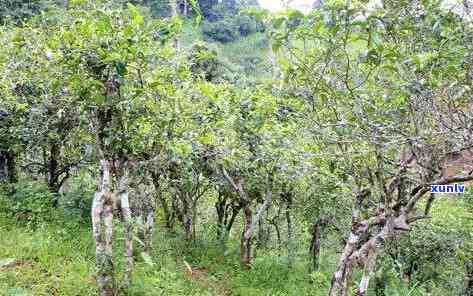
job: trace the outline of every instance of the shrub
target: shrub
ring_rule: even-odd
[[[68,191],[61,196],[60,203],[66,214],[71,215],[77,218],[82,222],[89,223],[91,219],[91,206],[94,193],[94,188],[87,183],[82,180],[73,180],[76,182],[72,182],[71,186]]]
[[[236,24],[238,25],[238,29],[241,36],[247,36],[257,31],[257,25],[255,19],[247,15],[239,15],[236,19]]]
[[[195,74],[200,75],[204,75],[207,80],[212,80],[216,75],[217,70],[219,63],[217,59],[217,55],[216,51],[208,48],[206,44],[202,43],[197,43],[192,46],[189,55],[189,59],[191,62],[191,71]]]
[[[15,217],[18,222],[24,222],[28,225],[36,226],[38,224],[49,220],[51,216],[51,210],[53,206],[54,195],[49,191],[47,186],[45,183],[36,181],[21,181],[14,185],[13,194],[3,197],[3,201],[6,206],[7,213]]]
[[[221,20],[216,22],[209,22],[207,21],[203,23],[202,27],[202,31],[205,37],[212,40],[221,42],[225,43],[235,41],[237,38],[238,28],[232,19],[228,18],[225,18]]]

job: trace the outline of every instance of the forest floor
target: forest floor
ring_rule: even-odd
[[[287,253],[282,245],[280,250],[273,248],[258,249],[250,271],[243,271],[239,264],[238,233],[229,240],[225,247],[214,239],[215,235],[210,225],[205,225],[195,241],[185,243],[182,233],[169,233],[158,227],[155,237],[154,248],[150,256],[143,255],[137,245],[135,249],[135,271],[130,295],[143,296],[163,295],[169,296],[283,296],[326,295],[331,276],[339,255],[333,251],[337,245],[337,240],[326,239],[326,244],[322,251],[320,271],[308,274],[305,246],[298,246],[296,260],[292,268],[288,268]],[[90,225],[65,214],[54,212],[48,220],[28,225],[19,217],[8,216],[0,210],[0,296],[53,296],[60,295],[69,296],[96,295],[96,282],[94,278],[94,267],[95,257]],[[432,221],[435,226],[426,238],[432,244],[439,235],[456,235],[459,227],[468,221],[473,229],[472,221],[468,213],[457,206],[450,199],[443,199],[440,207],[434,207]],[[427,292],[419,285],[409,288],[400,283],[395,273],[389,273],[386,295],[393,296],[458,295],[459,286],[450,290],[438,289]],[[114,234],[117,238],[117,244],[113,247],[119,259],[118,252],[122,252],[123,236],[123,228],[116,227]],[[449,273],[451,278],[461,275],[461,270],[451,269]],[[439,260],[435,265],[446,264],[455,258]],[[123,262],[116,262],[117,270],[122,270]],[[414,238],[420,235],[413,233]]]
[[[285,256],[279,256],[271,251],[264,253],[260,251],[251,271],[243,272],[238,265],[238,242],[230,242],[225,252],[218,243],[206,243],[198,241],[187,244],[183,243],[179,234],[170,235],[163,232],[156,236],[155,249],[150,257],[142,256],[139,251],[135,254],[136,264],[131,295],[161,295],[232,296],[314,295],[311,290],[315,288],[307,279],[305,264],[296,264],[292,270],[288,268]],[[42,223],[36,227],[19,225],[15,219],[0,214],[0,296],[32,295],[36,296],[73,295],[95,295],[94,264],[94,247],[89,226],[65,219],[60,223]],[[317,295],[324,295],[327,287],[319,286]],[[114,235],[121,236],[121,229],[117,228]],[[121,246],[119,241],[116,248],[119,253]],[[122,266],[122,262],[117,262],[118,269]]]

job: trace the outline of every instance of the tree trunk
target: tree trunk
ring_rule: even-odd
[[[188,0],[184,0],[183,3],[183,13],[184,17],[187,17],[189,12],[189,7]]]
[[[348,290],[351,283],[351,276],[354,266],[354,259],[352,256],[356,251],[361,239],[362,235],[366,233],[368,227],[365,223],[354,228],[350,234],[350,235],[340,259],[338,266],[332,278],[331,287],[329,294],[331,296],[344,295],[342,296],[348,295]]]
[[[375,259],[379,251],[386,240],[396,234],[396,231],[407,231],[407,217],[402,213],[400,216],[387,219],[382,216],[375,217],[375,219],[365,220],[355,224],[343,252],[337,268],[333,275],[329,295],[332,296],[340,295],[344,296],[348,295],[351,283],[351,278],[355,265],[360,265],[364,267],[365,271],[358,289],[359,295],[366,295],[366,290],[374,268],[375,268]],[[363,243],[361,243],[362,235],[367,233],[369,226],[383,224],[382,228],[373,234]]]
[[[223,166],[222,169],[222,173],[229,183],[238,194],[240,198],[240,204],[244,210],[244,228],[241,236],[240,251],[240,263],[244,269],[251,269],[252,252],[251,247],[254,229],[264,213],[267,209],[272,201],[273,197],[272,188],[273,180],[272,175],[268,175],[268,188],[265,200],[262,205],[258,210],[255,219],[253,219],[253,214],[251,208],[251,200],[243,187],[243,179],[239,179],[237,183],[227,172]]]
[[[2,181],[6,181],[8,178],[7,161],[6,153],[2,151],[0,151],[0,182]]]
[[[170,219],[171,223],[171,228],[169,229],[173,229],[174,227],[174,223],[176,220],[182,223],[184,223],[184,219],[182,211],[181,211],[179,203],[180,199],[180,198],[175,196],[175,197],[172,198],[171,203]]]
[[[251,248],[253,229],[252,231],[253,218],[253,214],[251,208],[249,204],[245,204],[243,209],[244,217],[244,227],[243,232],[241,237],[240,254],[240,258],[241,264],[244,269],[251,269],[251,261],[252,257]]]
[[[115,296],[115,272],[114,268],[112,244],[113,234],[113,213],[114,197],[111,191],[111,165],[110,161],[101,159],[101,177],[99,181],[99,190],[96,192],[93,200],[92,211],[93,236],[95,241],[96,251],[96,256],[97,280],[99,291],[99,295],[104,296]]]
[[[238,215],[242,207],[240,206],[233,205],[232,208],[232,213],[229,220],[227,221],[226,222],[226,235],[228,238],[228,235],[230,232],[232,228],[236,218]]]
[[[276,215],[270,219],[269,218],[269,223],[274,226],[276,233],[277,243],[277,247],[280,252],[281,246],[281,234],[279,224],[278,222],[280,217],[281,212],[281,208],[279,205],[278,208]]]
[[[374,252],[368,254],[367,257],[364,270],[363,275],[357,290],[355,294],[357,296],[366,296],[367,294],[370,280],[373,275],[374,270],[376,261],[377,253],[375,249]]]
[[[292,201],[292,196],[289,195],[287,199],[287,204],[285,213],[287,226],[287,237],[288,259],[288,265],[291,269],[293,267],[294,259],[294,235],[292,219],[291,215]]]
[[[244,269],[251,269],[252,253],[252,242],[254,231],[256,227],[258,222],[261,220],[262,216],[266,211],[272,201],[273,197],[272,191],[272,187],[270,186],[267,193],[265,200],[258,210],[253,220],[253,216],[251,208],[250,203],[245,203],[244,208],[244,231],[242,235],[241,242],[241,247],[240,251],[241,255],[241,264]]]
[[[123,173],[118,182],[118,192],[117,197],[120,202],[123,221],[125,225],[124,234],[125,235],[124,242],[125,272],[124,270],[123,280],[121,284],[121,291],[127,291],[131,283],[131,277],[133,270],[134,265],[133,250],[133,233],[134,235],[132,217],[130,207],[128,189],[128,177],[125,169]]]
[[[139,186],[133,191],[135,196],[134,195],[131,212],[135,214],[137,218],[138,232],[138,236],[141,241],[139,241],[145,253],[150,254],[152,247],[153,240],[155,228],[155,221],[157,204],[156,200],[156,196],[147,191],[147,186],[146,181],[147,180],[143,179],[140,185],[145,185],[141,189]]]
[[[359,191],[356,197],[357,202],[352,212],[352,228],[338,264],[337,268],[332,277],[331,286],[329,293],[330,296],[347,295],[350,282],[353,265],[349,258],[356,250],[362,237],[368,232],[369,224],[367,220],[360,221],[362,202],[370,193],[369,191]]]
[[[60,188],[59,183],[59,176],[58,171],[59,163],[57,159],[60,152],[59,147],[56,142],[52,141],[51,140],[49,150],[49,156],[47,160],[47,182],[49,191],[54,194],[54,198],[52,206],[57,209],[59,203],[58,196]]]
[[[272,223],[275,228],[277,237],[278,250],[279,249],[281,248],[281,235],[279,226],[276,220],[274,223]]]
[[[227,238],[233,226],[235,220],[240,211],[241,207],[228,198],[223,192],[219,192],[218,200],[215,204],[215,208],[217,213],[217,237],[222,243],[226,242]]]
[[[11,152],[7,152],[7,171],[8,181],[11,183],[16,183],[18,178],[17,174],[16,161],[16,157],[14,153],[10,151]]]
[[[360,240],[360,236],[352,232],[348,240],[343,252],[337,268],[335,272],[332,277],[331,286],[329,294],[331,296],[344,295],[342,296],[348,295],[348,290],[351,283],[351,278],[352,270],[354,266],[354,262],[351,258],[351,256],[355,251],[358,244]]]
[[[473,296],[473,260],[471,259],[465,263],[466,275],[466,286],[464,294],[466,296]]]
[[[3,181],[7,181],[10,183],[16,183],[17,181],[16,161],[14,153],[9,151],[0,151],[0,182]]]
[[[144,222],[144,240],[143,238],[144,246],[144,251],[148,254],[150,254],[152,247],[154,237],[155,229],[155,212],[154,210],[150,210],[147,215]]]
[[[198,214],[197,211],[197,200],[194,200],[192,203],[192,238],[193,239],[195,240],[196,236],[196,227]]]
[[[319,269],[320,261],[321,235],[322,236],[323,221],[319,219],[317,219],[314,224],[313,224],[311,233],[312,235],[310,247],[309,251],[311,260],[311,271],[316,271]]]
[[[183,224],[185,233],[185,237],[186,241],[190,241],[193,240],[193,218],[192,207],[192,203],[189,197],[189,193],[185,192],[180,195],[182,204]]]
[[[258,222],[258,247],[263,248],[264,248],[267,246],[268,238],[268,233],[267,229],[264,225],[263,219],[260,219]]]
[[[225,220],[227,213],[227,204],[226,202],[227,200],[221,192],[219,192],[217,201],[215,203],[215,207],[217,215],[217,237],[219,241],[224,241],[226,225],[225,224]]]
[[[59,192],[58,183],[58,177],[57,173],[59,164],[57,158],[59,154],[59,146],[54,142],[50,142],[49,156],[47,160],[47,169],[48,167],[47,175],[48,173],[47,178],[48,186],[51,192],[53,193],[57,193]]]

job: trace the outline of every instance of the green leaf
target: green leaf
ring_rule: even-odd
[[[141,252],[141,254],[140,254],[145,263],[150,266],[153,267],[155,264],[150,256],[150,255],[145,252]]]
[[[130,3],[128,3],[127,6],[132,16],[132,22],[133,24],[138,26],[143,24],[144,22],[144,18],[137,7]]]
[[[107,16],[103,16],[99,21],[97,24],[97,31],[101,34],[99,35],[104,35],[109,31],[111,27],[111,23],[109,17]]]
[[[104,104],[106,100],[105,96],[101,95],[97,95],[96,97],[95,95],[95,102],[99,105],[100,105]]]
[[[213,143],[214,143],[215,139],[215,135],[212,133],[210,132],[205,134],[200,137],[199,136],[199,141],[204,144],[209,145]]]
[[[119,62],[115,64],[115,67],[118,74],[123,77],[124,76],[127,74],[127,67],[125,63]]]

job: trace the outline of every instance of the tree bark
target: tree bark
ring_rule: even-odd
[[[312,236],[309,251],[311,262],[311,271],[316,271],[319,269],[320,261],[321,238],[322,234],[322,230],[324,226],[324,222],[319,219],[317,219],[314,223],[312,227],[311,234]]]
[[[189,12],[189,7],[188,0],[184,0],[183,3],[183,13],[184,17],[187,17]]]
[[[273,181],[273,175],[268,175],[268,186],[265,200],[258,210],[254,220],[253,217],[253,213],[251,209],[251,200],[243,187],[243,179],[239,179],[237,183],[232,179],[223,166],[222,169],[222,173],[232,187],[238,194],[240,198],[240,203],[244,211],[244,228],[241,236],[240,249],[240,260],[241,264],[244,269],[251,269],[252,252],[252,248],[251,248],[254,229],[264,213],[267,209],[272,201],[273,197],[272,187]]]
[[[49,156],[47,160],[47,180],[48,186],[51,192],[56,193],[60,192],[59,191],[58,184],[58,177],[57,173],[59,164],[57,158],[59,154],[59,147],[55,142],[51,141],[49,148]],[[54,205],[57,206],[57,203]]]
[[[118,190],[117,197],[120,202],[121,208],[121,212],[123,220],[125,226],[124,231],[125,238],[124,239],[124,249],[125,265],[125,269],[121,286],[122,291],[127,291],[130,286],[131,282],[131,277],[133,270],[134,265],[133,252],[133,224],[130,206],[128,190],[128,178],[127,173],[125,168],[118,182]]]
[[[6,153],[2,151],[0,151],[0,182],[2,181],[6,181],[8,178],[7,161]]]
[[[7,171],[8,181],[11,183],[16,183],[18,179],[16,163],[16,157],[14,153],[10,151],[8,152],[7,153]]]
[[[176,196],[172,198],[171,203],[170,220],[172,224],[170,229],[173,229],[174,227],[174,223],[176,220],[182,223],[184,223],[184,219],[183,214],[180,208],[179,201],[180,201],[179,197],[176,197]]]
[[[232,205],[232,213],[229,220],[226,223],[226,235],[228,236],[232,228],[236,218],[238,215],[241,209],[241,206]]]
[[[293,224],[291,215],[292,203],[292,197],[290,193],[287,195],[286,202],[286,209],[285,213],[287,226],[287,238],[288,260],[288,264],[289,268],[293,268],[294,258],[294,237]]]
[[[192,241],[194,237],[193,236],[193,217],[192,208],[193,206],[189,196],[189,193],[185,192],[179,194],[180,200],[181,198],[182,207],[181,211],[183,216],[183,221],[182,221],[184,228],[186,241]]]
[[[251,251],[252,236],[253,232],[252,228],[253,220],[252,222],[253,214],[251,208],[247,203],[243,208],[244,218],[244,225],[243,232],[241,237],[240,254],[240,260],[241,264],[244,269],[251,269],[251,263],[252,255]]]
[[[218,191],[218,198],[214,205],[216,210],[217,216],[217,237],[219,241],[224,241],[225,231],[226,230],[225,219],[228,214],[227,213],[227,199],[222,192]]]
[[[0,151],[0,181],[7,181],[10,183],[16,183],[17,181],[16,160],[15,154],[13,152],[9,151]]]
[[[355,294],[357,296],[366,296],[367,294],[370,280],[373,275],[374,270],[376,261],[377,253],[375,249],[374,252],[368,254],[367,257],[364,270],[363,275],[357,290]]]
[[[279,252],[281,248],[281,234],[280,227],[278,222],[280,217],[281,212],[281,208],[279,205],[278,208],[276,215],[269,219],[268,220],[271,225],[275,228],[277,241],[277,246]]]
[[[277,222],[277,221],[273,223],[274,228],[275,227],[277,239],[278,249],[282,248],[281,247],[281,235],[279,226]]]
[[[368,284],[372,274],[372,271],[375,266],[375,259],[380,249],[387,239],[402,231],[408,231],[406,215],[402,214],[399,216],[386,218],[382,216],[367,220],[362,221],[355,227],[350,236],[335,273],[332,278],[331,287],[329,294],[331,296],[341,295],[344,296],[348,295],[351,283],[351,278],[355,265],[362,265],[365,269],[365,273],[359,286],[360,293],[365,293],[359,295],[366,295],[366,291],[364,289]],[[362,234],[367,234],[369,226],[383,224],[379,230],[370,235],[369,239],[362,243]]]
[[[267,245],[269,238],[269,233],[267,228],[265,227],[263,219],[260,219],[258,223],[258,246],[259,248],[263,248],[267,247]]]
[[[192,203],[191,211],[192,219],[192,239],[194,239],[195,241],[196,235],[196,226],[198,217],[197,208],[197,204],[198,200],[193,200]]]
[[[236,202],[229,197],[223,192],[219,192],[218,200],[215,204],[215,208],[217,213],[217,237],[222,243],[226,242],[229,234],[233,226],[235,220],[241,209],[241,206],[235,203]]]
[[[471,259],[465,263],[466,279],[466,285],[464,295],[467,296],[473,296],[473,260]]]
[[[251,269],[252,253],[252,242],[254,231],[256,227],[262,216],[272,201],[273,197],[271,188],[270,186],[265,200],[261,206],[258,210],[256,215],[253,220],[253,214],[249,203],[246,203],[244,207],[244,231],[242,235],[241,242],[241,251],[240,249],[241,257],[241,264],[244,269]]]
[[[113,238],[113,213],[114,197],[111,191],[111,162],[103,159],[101,161],[101,176],[99,182],[99,189],[95,194],[92,207],[92,213],[93,235],[96,247],[96,256],[97,280],[99,291],[99,295],[104,296],[115,296],[115,272],[113,258],[112,242]]]

